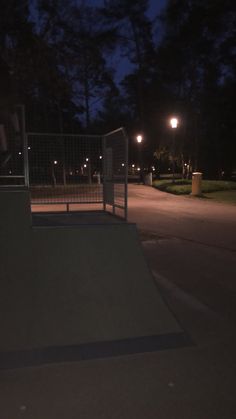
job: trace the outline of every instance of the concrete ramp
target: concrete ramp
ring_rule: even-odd
[[[5,202],[4,207],[11,204],[11,211],[1,213],[1,225],[6,233],[0,237],[1,252],[0,257],[1,267],[0,296],[0,326],[1,332],[0,353],[0,364],[13,365],[17,366],[17,359],[27,364],[27,359],[32,359],[32,353],[36,353],[39,361],[39,351],[44,354],[43,361],[48,360],[45,350],[52,354],[52,348],[56,349],[64,348],[64,353],[80,352],[82,347],[84,354],[82,358],[86,358],[86,354],[102,342],[103,354],[117,353],[117,346],[114,350],[114,342],[118,342],[118,347],[129,346],[129,342],[134,342],[137,352],[145,350],[147,344],[142,339],[149,339],[149,343],[157,342],[156,348],[164,338],[164,348],[170,341],[170,347],[186,344],[187,340],[178,324],[163,301],[148,270],[137,235],[136,226],[129,224],[106,224],[31,228],[27,192],[15,193],[1,193],[1,201]],[[118,353],[129,353],[130,349],[123,349]]]

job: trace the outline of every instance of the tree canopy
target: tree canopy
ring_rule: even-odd
[[[100,7],[70,0],[25,0],[21,2],[14,0],[6,2],[0,0],[1,13],[0,18],[0,106],[18,103],[25,103],[28,130],[69,132],[82,131],[99,132],[125,125],[132,140],[139,131],[144,135],[144,158],[147,165],[154,162],[160,166],[162,159],[174,159],[179,166],[185,162],[191,164],[194,170],[203,170],[208,176],[220,176],[235,169],[236,135],[234,112],[234,101],[236,90],[236,44],[236,4],[230,0],[214,0],[206,2],[202,0],[168,0],[161,15],[150,17],[148,0],[105,0]],[[175,151],[172,147],[172,134],[168,122],[171,115],[176,115],[180,122],[175,141]],[[125,63],[125,74],[121,80],[116,66],[121,62]],[[135,146],[131,140],[131,156],[135,156]],[[158,24],[162,34],[155,30]]]

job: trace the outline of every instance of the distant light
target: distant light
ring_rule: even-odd
[[[87,166],[85,163],[83,167],[86,168]]]
[[[102,155],[101,156],[100,154],[99,159],[102,159]]]
[[[138,143],[141,143],[143,139],[142,136],[143,135],[138,135],[136,138]]]
[[[122,167],[126,166],[124,165],[126,164],[122,163]]]
[[[173,117],[175,118],[171,118],[170,120],[170,124],[173,129],[177,128],[178,126],[178,122],[179,122],[177,118]]]
[[[132,164],[132,168],[136,167],[134,166],[136,165]]]
[[[18,152],[19,155],[22,155],[22,152]]]
[[[10,169],[9,174],[12,174],[12,171]]]
[[[71,170],[69,174],[72,176],[73,174],[73,172]]]
[[[142,170],[138,167],[137,170],[138,171]]]
[[[86,158],[86,162],[90,161],[89,160],[89,158]]]
[[[28,150],[32,149],[30,148],[32,147],[28,146]]]
[[[56,160],[54,160],[54,165],[57,165],[58,163],[58,161]]]
[[[187,163],[185,163],[184,165],[186,168],[187,164]]]
[[[152,170],[155,171],[155,167],[153,166],[152,165]]]

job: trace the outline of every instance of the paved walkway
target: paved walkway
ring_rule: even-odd
[[[145,253],[151,268],[161,279],[162,284],[171,282],[209,306],[219,314],[227,317],[236,322],[236,207],[232,205],[221,204],[205,200],[172,195],[141,185],[129,185],[129,220],[137,223],[143,243]]]

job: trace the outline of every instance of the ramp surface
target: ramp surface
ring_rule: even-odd
[[[21,192],[19,200],[19,193],[1,192],[1,227],[6,233],[0,237],[1,250],[0,315],[1,341],[0,346],[0,364],[17,365],[17,359],[24,364],[26,358],[31,359],[30,364],[36,358],[38,363],[55,359],[62,359],[66,353],[69,359],[76,350],[81,359],[95,356],[96,350],[105,356],[133,352],[132,345],[135,344],[135,351],[143,351],[178,346],[187,343],[186,337],[163,301],[154,283],[146,264],[139,242],[135,225],[122,223],[114,224],[85,225],[30,228],[28,208],[28,192]],[[64,355],[59,356],[60,348],[64,348]],[[24,217],[18,216],[25,211],[28,215]],[[118,342],[118,349],[114,347],[114,342]],[[6,210],[10,205],[11,211]],[[144,343],[143,338],[149,339]],[[102,342],[107,345],[101,347]]]

